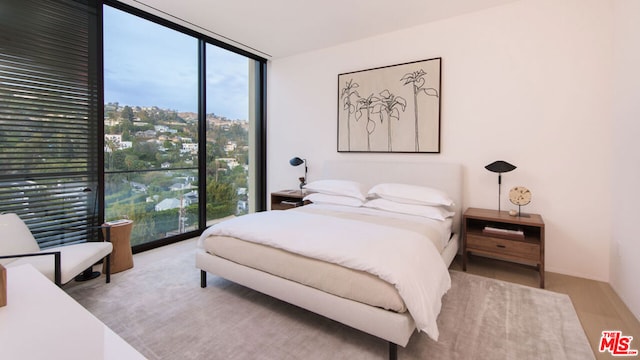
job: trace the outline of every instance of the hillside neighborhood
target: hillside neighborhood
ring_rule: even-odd
[[[196,137],[198,132],[198,118],[196,113],[167,110],[156,107],[121,106],[117,103],[107,103],[105,107],[104,127],[105,197],[106,220],[127,217],[139,223],[132,235],[132,244],[145,235],[165,236],[195,229],[197,225],[197,204],[200,198],[198,190],[198,169],[199,141]],[[247,120],[232,120],[212,114],[206,114],[206,134],[207,220],[230,215],[247,213],[248,141],[249,126]]]

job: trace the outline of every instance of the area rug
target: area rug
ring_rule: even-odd
[[[217,277],[209,275],[207,289],[199,287],[199,270],[195,268],[194,248],[182,246],[175,251],[121,273],[113,274],[110,285],[98,280],[84,283],[64,289],[73,297],[146,357],[154,359],[387,359],[387,345],[385,341]],[[422,333],[414,333],[406,348],[399,347],[398,359],[593,359],[594,355],[568,296],[539,289],[513,284],[451,270],[452,287],[443,299],[443,306],[438,322],[440,337],[436,343]]]

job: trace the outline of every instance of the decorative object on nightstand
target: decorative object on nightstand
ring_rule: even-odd
[[[500,211],[501,184],[501,174],[512,171],[512,170],[516,169],[516,166],[502,160],[499,160],[485,166],[486,169],[492,172],[499,173],[498,180],[498,211]]]
[[[306,185],[308,168],[307,165],[307,161],[306,159],[302,159],[298,157],[293,157],[295,158],[290,159],[289,163],[293,166],[298,166],[304,163],[304,167],[305,171],[304,177],[300,177],[299,179],[300,183],[300,188],[302,192],[302,190],[304,185]]]
[[[526,216],[528,215],[522,215],[521,211],[521,207],[530,203],[532,195],[529,189],[523,186],[516,186],[511,189],[509,193],[509,199],[514,205],[518,205],[518,214],[517,212],[518,217]]]
[[[545,225],[541,215],[528,213],[528,217],[518,217],[510,216],[505,210],[496,214],[495,210],[472,208],[468,208],[463,215],[462,260],[462,270],[466,271],[469,253],[479,256],[508,261],[533,266],[538,270],[540,279],[540,288],[544,288],[544,268],[545,258],[544,254],[545,244]]]

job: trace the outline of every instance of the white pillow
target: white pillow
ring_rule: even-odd
[[[366,199],[366,191],[360,183],[348,180],[318,180],[305,185],[304,188],[310,191],[331,195],[349,196],[365,201]]]
[[[375,186],[369,190],[368,195],[371,197],[377,197],[406,204],[426,205],[437,206],[441,205],[448,206],[454,205],[454,201],[444,192],[440,190],[424,186],[392,183],[382,183]]]
[[[447,218],[452,217],[454,213],[441,206],[431,206],[423,205],[405,204],[384,199],[374,199],[366,202],[363,206],[365,207],[400,213],[419,216],[443,221]]]
[[[304,199],[318,204],[324,204],[341,205],[355,207],[359,207],[363,205],[363,201],[349,196],[332,195],[319,193],[311,193],[304,197]]]

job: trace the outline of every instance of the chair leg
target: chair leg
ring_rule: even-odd
[[[108,254],[105,259],[106,263],[105,265],[106,271],[106,283],[110,283],[111,268],[110,259],[111,254]]]
[[[75,280],[80,282],[85,281],[86,281],[99,277],[102,273],[98,271],[93,271],[93,266],[91,266],[83,271],[83,272],[75,277]]]
[[[55,252],[54,255],[54,283],[59,287],[63,286],[62,285],[61,280],[61,253],[59,252]]]

